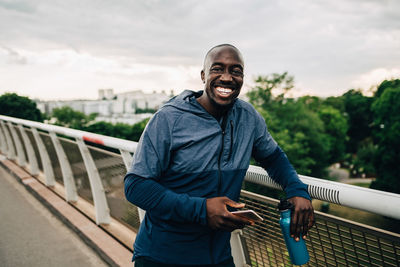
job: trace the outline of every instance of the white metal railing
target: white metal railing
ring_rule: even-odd
[[[111,137],[73,129],[10,117],[0,115],[0,151],[10,159],[16,160],[20,166],[27,167],[34,176],[39,173],[38,163],[31,143],[26,133],[27,128],[31,131],[43,166],[43,172],[47,186],[53,186],[55,182],[55,177],[50,158],[39,132],[44,131],[49,135],[59,162],[67,201],[74,202],[78,197],[72,170],[63,147],[60,142],[59,135],[74,139],[77,145],[87,172],[94,204],[97,224],[110,224],[110,212],[100,176],[88,147],[84,141],[86,141],[119,150],[125,166],[126,170],[130,167],[132,160],[131,153],[135,153],[137,146],[136,142]],[[300,175],[301,180],[309,186],[309,192],[312,198],[347,206],[400,220],[400,209],[393,209],[393,207],[400,207],[400,195],[319,179]],[[246,180],[272,188],[281,188],[268,175],[262,168],[251,165],[246,175]],[[233,234],[231,242],[235,257],[235,262],[245,262],[239,236],[240,230]],[[144,212],[139,210],[140,222],[143,218]]]
[[[300,179],[306,184],[308,185],[308,190],[312,198],[321,200],[370,212],[392,218],[400,220],[400,209],[393,209],[393,207],[400,207],[400,194],[396,194],[357,186],[310,177],[302,175],[299,175]],[[281,187],[270,178],[265,170],[260,167],[254,166],[250,166],[246,175],[246,181],[249,181],[276,189],[281,189]]]
[[[309,192],[312,198],[342,205],[374,213],[396,219],[400,219],[400,209],[393,209],[393,207],[400,207],[400,195],[336,182],[300,175],[300,179],[309,186]],[[9,125],[12,123],[18,125],[19,129],[23,129],[23,126],[44,131],[49,132],[55,145],[56,150],[59,149],[57,153],[61,158],[65,158],[62,151],[62,147],[57,144],[57,137],[55,133],[79,140],[80,148],[84,149],[85,145],[83,141],[87,141],[119,150],[123,159],[127,169],[128,169],[132,161],[131,153],[135,153],[137,142],[130,141],[73,129],[5,116],[0,115],[1,125],[3,130],[0,134],[7,145],[7,156],[11,159],[17,158],[20,165],[23,166],[27,163],[22,150],[21,140],[16,135],[15,130],[12,130],[12,135],[17,148],[17,153],[11,143],[11,135],[5,129],[5,123]],[[250,165],[246,176],[246,180],[272,188],[282,189],[270,178],[265,170],[260,167]],[[36,171],[35,166],[37,164],[31,154],[29,161],[30,167]],[[91,162],[88,156],[84,156],[86,167],[90,166]],[[25,143],[28,139],[22,138],[27,148],[31,147],[29,143]],[[65,176],[69,177],[69,170],[64,170]],[[74,191],[72,186],[67,186],[72,192]],[[64,162],[61,167],[67,168]],[[47,157],[44,154],[40,157]],[[68,193],[72,196],[75,193]],[[14,127],[9,128],[14,129]]]

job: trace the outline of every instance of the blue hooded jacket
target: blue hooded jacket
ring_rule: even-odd
[[[252,156],[265,168],[271,177],[285,188],[287,197],[299,196],[310,199],[306,185],[302,183],[285,155],[268,132],[264,119],[251,105],[238,98],[220,123],[202,107],[196,100],[203,92],[184,91],[183,93],[167,102],[150,120],[140,139],[131,168],[125,177],[125,195],[129,201],[147,211],[136,238],[133,259],[143,256],[160,263],[194,265],[216,264],[231,258],[230,239],[230,232],[212,230],[207,224],[206,199],[221,196],[226,196],[234,201],[238,201],[243,180]]]

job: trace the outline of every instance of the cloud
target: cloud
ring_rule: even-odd
[[[369,94],[371,94],[372,91],[376,89],[376,88],[382,81],[387,80],[396,79],[400,79],[400,68],[393,68],[389,69],[383,68],[378,68],[370,71],[366,73],[364,73],[355,78],[351,83],[352,88],[361,89],[365,92]]]
[[[26,13],[32,13],[36,10],[35,6],[31,3],[26,1],[12,0],[6,1],[8,0],[1,0],[0,3],[0,8],[2,8],[14,11]]]
[[[0,59],[2,56],[5,60],[5,62],[7,62],[10,64],[18,64],[22,65],[27,64],[27,58],[16,51],[10,48],[0,45]]]
[[[220,43],[232,43],[242,50],[245,60],[246,80],[256,75],[288,71],[302,87],[304,92],[318,94],[336,94],[351,87],[359,75],[380,68],[389,69],[400,68],[400,20],[398,13],[400,2],[395,0],[321,1],[302,0],[292,1],[245,1],[233,0],[209,1],[179,0],[163,1],[133,1],[123,0],[116,2],[103,0],[91,1],[64,1],[40,0],[34,1],[0,1],[0,56],[4,63],[0,63],[3,75],[13,76],[17,74],[36,73],[35,82],[23,85],[21,81],[8,79],[7,87],[28,87],[37,84],[37,90],[49,86],[50,78],[40,81],[38,77],[47,77],[49,67],[59,82],[62,78],[63,73],[71,79],[75,76],[90,89],[100,84],[99,79],[109,87],[120,88],[138,87],[157,89],[180,88],[198,88],[198,75],[204,55],[210,47]],[[66,93],[72,93],[59,83],[52,86]],[[83,89],[79,84],[70,82],[69,86]]]

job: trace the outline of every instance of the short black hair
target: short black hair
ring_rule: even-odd
[[[205,56],[204,58],[203,67],[204,68],[206,61],[206,60],[211,52],[215,49],[217,48],[224,47],[230,47],[234,49],[239,53],[240,57],[242,57],[242,55],[239,49],[233,45],[231,44],[226,43],[224,44],[220,44],[213,47],[209,50],[208,51]]]

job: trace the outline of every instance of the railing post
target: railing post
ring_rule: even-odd
[[[7,141],[5,134],[3,130],[2,124],[0,126],[0,139],[1,137],[0,149],[3,154],[7,154],[8,150]],[[0,122],[2,123],[2,121]]]
[[[130,169],[133,159],[133,158],[130,153],[130,152],[125,150],[119,149],[121,155],[125,166],[127,171]]]
[[[96,213],[96,224],[109,224],[111,221],[110,215],[110,211],[108,205],[104,188],[102,184],[100,176],[96,166],[88,148],[81,138],[76,138],[77,143],[83,159],[88,175]]]
[[[20,139],[18,135],[12,122],[8,122],[8,126],[9,128],[13,139],[17,150],[17,160],[19,165],[23,167],[27,166],[26,165],[26,159],[22,144]]]
[[[241,238],[242,232],[243,231],[239,229],[232,231],[230,240],[232,255],[233,259],[236,267],[245,267],[250,266],[247,262]]]
[[[53,186],[55,185],[55,181],[54,172],[49,156],[46,148],[37,130],[37,129],[32,127],[31,130],[36,143],[38,148],[43,168],[43,170],[45,177],[45,184],[48,186]]]
[[[16,153],[14,147],[13,142],[11,138],[9,130],[7,130],[6,124],[2,121],[1,120],[1,124],[4,134],[5,135],[8,149],[7,150],[7,157],[12,160],[14,160],[16,157]]]
[[[119,150],[122,157],[127,171],[130,169],[133,159],[133,158],[129,152],[125,150],[119,149],[121,150]],[[139,217],[140,223],[142,222],[145,216],[146,211],[138,207],[137,206]]]
[[[39,171],[37,159],[31,142],[27,135],[23,125],[21,124],[18,125],[25,147],[27,151],[29,165],[31,175],[38,175],[39,173]]]
[[[75,182],[74,183],[73,173],[70,164],[63,148],[58,138],[54,132],[49,132],[52,141],[55,148],[56,153],[59,160],[60,165],[63,178],[64,185],[66,193],[66,200],[69,202],[76,202],[78,199]]]

